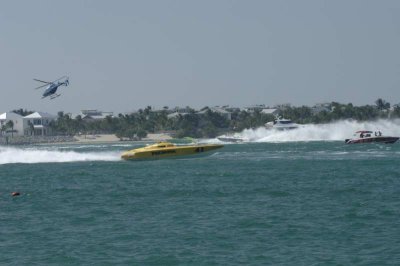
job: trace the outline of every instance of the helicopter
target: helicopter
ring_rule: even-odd
[[[42,97],[42,99],[47,97],[49,96],[51,100],[56,98],[60,96],[62,94],[58,94],[56,93],[58,88],[63,85],[64,86],[68,86],[69,84],[69,78],[68,76],[64,76],[62,77],[57,79],[51,82],[43,81],[44,80],[34,79],[34,80],[45,84],[35,88],[36,89],[43,88],[41,87],[46,87],[46,89],[43,94]]]

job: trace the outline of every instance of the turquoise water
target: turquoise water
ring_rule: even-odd
[[[345,145],[339,141],[319,142],[257,143],[227,145],[209,157],[169,160],[128,162],[119,160],[118,154],[134,145],[68,145],[13,148],[0,148],[0,265],[63,265],[67,264],[126,265],[400,265],[400,144],[388,145]],[[10,197],[13,191],[22,192],[20,197]]]

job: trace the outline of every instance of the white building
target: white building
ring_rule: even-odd
[[[261,113],[264,114],[268,114],[276,116],[280,115],[279,114],[279,110],[275,108],[264,108],[266,109],[262,109]]]
[[[318,104],[317,104],[311,108],[311,110],[314,115],[324,111],[330,113],[328,112],[332,112],[333,110],[330,103],[320,103]]]
[[[196,113],[200,115],[206,114],[208,110],[209,110],[213,112],[217,113],[222,116],[226,118],[227,120],[231,120],[232,119],[231,114],[232,116],[231,112],[228,111],[220,107],[216,107],[208,108],[208,107]]]
[[[211,108],[212,111],[217,113],[229,120],[232,120],[232,114],[231,112],[224,109],[220,107],[215,107]]]
[[[184,113],[174,112],[172,113],[167,115],[167,118],[170,119],[177,119],[180,115],[183,116],[184,116],[188,113]]]
[[[24,134],[23,125],[23,117],[20,115],[13,112],[7,112],[0,115],[0,130],[1,134],[14,135],[18,135],[20,136]],[[13,124],[13,128],[7,128],[3,133],[2,128],[11,120]]]
[[[260,111],[261,112],[262,110],[268,108],[263,104],[259,105],[255,105],[247,107],[245,109],[246,112],[252,113],[256,111]]]
[[[114,117],[114,116],[113,112],[107,112],[96,110],[81,110],[81,112],[79,115],[80,117],[81,115],[81,119],[89,122],[90,121],[94,121],[103,120],[107,117]],[[78,115],[73,115],[75,116],[71,116],[71,118],[76,119],[76,118]]]
[[[56,116],[43,112],[36,112],[24,117],[23,116],[23,121],[24,135],[33,135],[38,136],[51,135],[51,131],[50,124],[52,121],[56,120]]]

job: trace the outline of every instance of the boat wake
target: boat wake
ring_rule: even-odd
[[[0,147],[0,165],[4,164],[19,163],[33,164],[36,163],[72,162],[87,161],[120,161],[120,152],[93,152],[81,153],[73,151],[63,151],[43,149],[29,149],[9,147]]]
[[[282,131],[271,129],[262,128],[254,129],[246,129],[240,133],[236,133],[235,136],[242,138],[246,142],[277,142],[322,141],[343,141],[347,138],[351,137],[356,131],[361,130],[381,131],[384,135],[391,136],[400,136],[400,119],[395,120],[383,120],[360,122],[348,120],[337,121],[337,122],[326,124],[314,124],[302,125],[296,129]]]

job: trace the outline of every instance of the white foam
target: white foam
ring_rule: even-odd
[[[21,163],[41,163],[64,162],[94,161],[116,161],[120,160],[120,152],[96,152],[80,153],[73,151],[62,151],[42,149],[26,149],[10,147],[0,147],[0,164]]]
[[[238,134],[238,136],[249,140],[249,142],[285,142],[308,141],[343,141],[347,138],[351,138],[356,131],[361,130],[381,131],[385,136],[400,136],[400,119],[395,120],[383,120],[360,122],[349,120],[344,120],[326,124],[313,124],[303,125],[297,129],[282,131],[267,129],[263,127],[256,129],[247,129]]]

